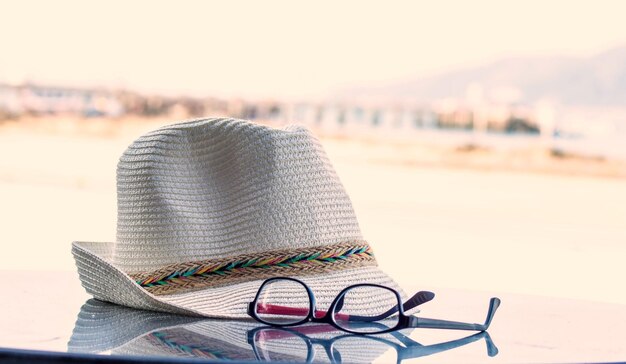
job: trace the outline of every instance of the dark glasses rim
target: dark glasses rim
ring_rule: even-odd
[[[379,334],[396,330],[401,324],[402,317],[404,317],[404,310],[402,306],[402,301],[399,293],[395,290],[389,287],[377,284],[369,283],[361,283],[346,287],[338,294],[332,302],[326,314],[334,326],[346,332],[356,334]],[[385,289],[393,293],[396,300],[396,312],[398,312],[398,319],[396,323],[393,327],[388,327],[387,329],[369,332],[359,331],[349,329],[343,326],[336,321],[336,315],[333,314],[338,304],[350,290],[360,287],[369,287]],[[388,317],[391,315],[385,315]],[[372,321],[378,321],[377,319]]]
[[[255,296],[253,301],[249,303],[248,310],[248,314],[258,321],[265,324],[275,327],[288,327],[300,325],[308,322],[327,323],[343,331],[354,334],[378,334],[396,330],[402,323],[403,317],[405,317],[400,295],[395,289],[383,285],[371,283],[360,283],[348,286],[341,290],[335,297],[331,303],[327,311],[317,311],[315,297],[310,287],[303,282],[295,278],[289,277],[273,277],[264,281],[259,288]],[[338,305],[349,291],[358,287],[370,287],[383,289],[392,293],[397,301],[393,314],[399,311],[398,320],[394,326],[389,328],[368,332],[353,330],[349,329],[336,322],[335,316],[333,313]],[[309,305],[307,314],[301,320],[284,324],[268,321],[262,318],[258,312],[258,300],[265,286],[274,282],[284,280],[291,281],[301,285],[306,290],[309,300]],[[323,313],[323,316],[317,316],[318,312]]]
[[[248,314],[258,321],[265,324],[275,327],[287,327],[299,325],[309,322],[313,315],[316,304],[314,295],[310,287],[300,280],[290,277],[273,277],[264,281],[258,290],[253,301],[249,303],[248,310]],[[280,324],[264,320],[258,313],[258,307],[257,302],[265,286],[276,281],[280,281],[282,280],[286,280],[294,282],[301,285],[307,293],[309,300],[308,314],[299,321],[293,322],[294,323]]]

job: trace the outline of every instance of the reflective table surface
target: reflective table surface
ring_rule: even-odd
[[[267,327],[253,321],[204,319],[136,310],[93,300],[83,290],[74,272],[4,272],[5,285],[0,303],[0,347],[62,352],[128,356],[179,358],[195,358],[230,361],[252,361],[256,360],[298,362],[390,363],[397,362],[518,362],[613,362],[626,360],[626,306],[592,301],[592,291],[589,301],[489,292],[479,292],[429,287],[404,287],[408,293],[424,289],[435,291],[436,296],[433,301],[423,305],[418,316],[470,322],[483,322],[489,298],[497,295],[503,301],[488,331],[483,333],[430,329],[410,329],[382,335],[360,336],[350,335],[326,325],[314,324],[300,326],[287,330]]]

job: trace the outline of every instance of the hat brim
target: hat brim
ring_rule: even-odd
[[[246,307],[254,298],[264,279],[203,289],[190,292],[165,295],[153,295],[141,287],[126,273],[113,264],[112,257],[114,243],[102,242],[72,242],[72,249],[81,282],[84,288],[97,299],[135,308],[187,315],[218,318],[249,318]],[[304,276],[292,275],[307,284],[313,291],[318,309],[326,310],[338,293],[347,286],[360,283],[375,283],[397,290],[404,300],[405,294],[394,280],[376,266],[365,266],[356,268]],[[367,304],[376,305],[377,300],[384,301],[386,297],[372,297]]]

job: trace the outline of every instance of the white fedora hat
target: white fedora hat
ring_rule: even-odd
[[[208,317],[247,318],[247,307],[264,279],[275,276],[298,277],[313,289],[319,310],[327,308],[342,288],[357,283],[376,283],[398,290],[404,299],[404,294],[393,280],[377,267],[371,247],[363,238],[350,200],[318,140],[302,127],[272,128],[236,119],[200,119],[172,125],[146,134],[131,144],[120,159],[117,170],[117,237],[115,242],[73,242],[72,248],[81,281],[87,292],[98,299],[136,308]],[[387,305],[388,294],[364,298],[362,306]]]

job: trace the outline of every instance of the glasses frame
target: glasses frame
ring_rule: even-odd
[[[266,280],[260,286],[254,299],[248,306],[248,314],[257,321],[273,327],[287,327],[301,325],[308,322],[329,324],[338,329],[355,335],[381,334],[408,328],[426,328],[479,331],[486,331],[489,327],[495,313],[501,302],[499,298],[495,297],[491,298],[488,313],[484,324],[470,323],[425,318],[412,315],[406,315],[404,312],[430,300],[435,297],[432,292],[420,291],[403,304],[400,295],[396,290],[386,286],[370,283],[362,283],[348,286],[339,292],[332,302],[327,311],[316,311],[316,303],[314,294],[307,284],[297,279],[290,277],[274,277]],[[357,287],[371,287],[384,289],[393,293],[397,301],[396,309],[391,309],[375,318],[380,319],[388,317],[398,312],[398,321],[395,326],[373,332],[364,332],[351,330],[339,325],[332,314],[347,292]],[[298,283],[304,287],[309,299],[309,309],[307,315],[302,320],[291,323],[281,324],[264,320],[257,313],[257,302],[265,286],[279,280],[286,280]],[[378,321],[371,318],[367,318],[372,321]],[[324,314],[318,317],[317,313]]]

